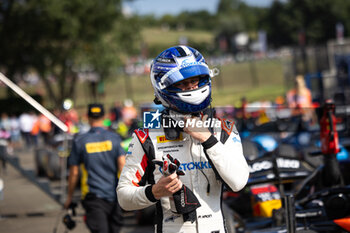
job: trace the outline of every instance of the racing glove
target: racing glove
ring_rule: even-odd
[[[194,194],[187,186],[183,185],[181,189],[173,194],[174,205],[175,204],[176,213],[183,215],[183,221],[191,221],[192,224],[195,221],[197,217],[196,213],[196,209],[201,206],[198,199]],[[179,170],[181,163],[168,154],[162,157],[163,161],[154,159],[153,162],[161,167],[163,175],[167,176],[175,172],[180,176],[186,174],[181,170]]]

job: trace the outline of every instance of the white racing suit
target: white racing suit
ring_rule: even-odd
[[[232,122],[221,120],[221,127],[217,127],[213,129],[213,136],[202,144],[184,132],[180,133],[177,139],[173,140],[168,140],[163,129],[152,130],[144,129],[135,130],[126,158],[126,162],[121,174],[117,190],[118,201],[123,209],[128,210],[135,210],[145,208],[155,204],[157,213],[156,220],[155,232],[159,232],[176,233],[180,232],[215,233],[225,233],[225,225],[221,207],[223,184],[224,183],[234,191],[239,191],[246,185],[249,174],[248,166],[243,153],[240,138],[236,129]],[[162,160],[162,156],[168,154],[180,161],[180,169],[184,171],[185,175],[179,177],[183,184],[187,186],[195,195],[202,206],[196,209],[197,219],[195,222],[188,221],[184,222],[182,215],[172,212],[169,197],[163,197],[158,201],[153,197],[151,184],[155,183],[161,178],[162,174],[159,166],[155,166],[152,162],[154,158]]]

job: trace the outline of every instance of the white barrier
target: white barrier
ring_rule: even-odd
[[[66,132],[68,131],[68,127],[61,121],[55,116],[51,113],[35,100],[30,96],[14,83],[4,75],[0,72],[0,80],[13,90],[15,92],[19,95],[30,104],[37,110],[44,115],[53,123],[63,131]]]

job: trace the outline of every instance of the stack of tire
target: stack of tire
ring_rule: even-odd
[[[49,148],[42,147],[40,148],[35,149],[35,156],[36,172],[37,176],[42,177],[47,177],[52,180],[56,180],[60,179],[60,159],[57,152]]]

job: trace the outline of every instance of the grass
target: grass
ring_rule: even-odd
[[[170,30],[155,28],[147,28],[143,30],[141,34],[143,39],[145,43],[152,46],[153,45],[157,45],[157,46],[165,48],[179,44],[179,40],[181,37],[185,37],[190,41],[194,41],[198,43],[208,43],[212,44],[214,41],[214,34],[210,33],[206,31],[194,30]]]
[[[284,83],[282,64],[277,60],[265,60],[263,61],[258,61],[253,64],[249,63],[235,63],[226,65],[219,67],[220,71],[220,75],[213,78],[212,86],[213,106],[217,106],[234,105],[239,104],[240,99],[244,96],[250,102],[261,100],[268,100],[273,101],[277,96],[285,94],[286,90]],[[152,86],[148,75],[136,76],[131,76],[119,75],[105,81],[105,96],[98,100],[108,106],[112,106],[116,100],[122,101],[127,98],[131,98],[136,105],[152,102],[154,98]],[[84,110],[87,104],[93,101],[90,93],[88,83],[82,82],[76,86],[76,98],[75,106]],[[30,93],[34,93],[40,85],[35,88],[30,87],[24,89]],[[251,70],[254,65],[257,80],[253,81]],[[6,92],[4,87],[0,87],[0,95],[4,98]],[[49,100],[44,102],[49,105]]]
[[[222,66],[220,76],[213,78],[213,106],[234,105],[244,96],[250,101],[265,100],[273,100],[280,95],[284,95],[285,91],[282,68],[282,64],[275,60],[270,60],[268,61],[261,61],[254,64],[258,81],[252,82],[251,74],[249,68],[251,65],[247,63],[239,63]],[[152,102],[153,98],[153,90],[148,75],[142,76],[131,76],[129,77],[121,76],[111,79],[106,82],[106,97],[104,101],[108,105],[113,103],[116,100],[122,100],[126,98],[132,98],[136,104]],[[125,82],[127,78],[129,82]]]
[[[258,61],[253,64],[247,63],[236,63],[225,65],[220,67],[220,75],[213,78],[212,86],[213,106],[218,106],[235,105],[239,104],[242,97],[246,97],[249,102],[261,100],[268,100],[273,101],[277,96],[284,95],[286,91],[284,83],[282,64],[277,60],[266,60],[262,61]],[[100,98],[99,101],[104,103],[106,107],[111,107],[116,100],[122,101],[127,98],[133,99],[134,103],[138,105],[145,103],[150,103],[154,100],[153,89],[148,75],[136,76],[131,76],[119,75],[105,81],[105,96]],[[76,90],[75,106],[85,112],[86,105],[93,101],[90,94],[87,82],[82,82],[77,85]],[[32,94],[36,92],[41,85],[25,88],[25,91]],[[252,66],[254,66],[257,80],[253,81],[251,70]],[[4,87],[0,87],[0,93],[1,97],[5,97],[6,92]],[[44,102],[48,105],[53,105],[48,100]]]

